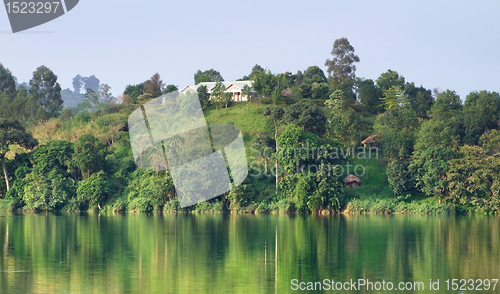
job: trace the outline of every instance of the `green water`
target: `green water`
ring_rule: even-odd
[[[299,216],[277,215],[107,215],[0,214],[0,262],[1,266],[0,293],[291,293],[292,279],[303,282],[333,279],[337,282],[364,279],[374,282],[391,281],[396,285],[400,282],[424,282],[424,291],[406,291],[406,293],[458,293],[446,290],[445,280],[450,279],[500,279],[500,217],[462,216],[443,217],[425,216]],[[325,293],[383,293],[388,291],[373,291],[359,288],[355,291],[322,291]],[[440,281],[440,291],[429,291],[429,280]],[[495,291],[463,291],[459,293],[499,293],[500,288],[498,284]]]

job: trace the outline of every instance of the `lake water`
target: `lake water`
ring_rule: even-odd
[[[476,287],[479,279],[500,279],[500,218],[476,216],[306,216],[272,215],[166,215],[28,214],[19,215],[2,213],[0,217],[1,272],[0,293],[289,293],[303,282],[322,282],[326,279],[343,282],[360,279],[374,283],[391,282],[395,288],[402,283],[423,282],[424,290],[405,293],[500,293],[500,282],[492,292],[493,280],[489,291],[446,291],[446,279],[452,288],[452,279],[473,279]],[[367,290],[356,285],[357,290],[335,292],[346,293],[385,293],[389,291]],[[439,291],[430,291],[430,278],[435,284],[439,278]],[[322,293],[316,284],[316,290],[308,293]],[[322,283],[323,293],[331,293],[326,288]]]

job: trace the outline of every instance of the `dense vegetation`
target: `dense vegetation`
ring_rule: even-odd
[[[174,85],[165,86],[158,73],[140,85],[129,85],[116,100],[109,95],[109,86],[96,87],[97,91],[88,88],[84,100],[75,107],[63,107],[61,88],[54,73],[44,65],[37,69],[27,87],[17,85],[11,72],[0,64],[0,156],[3,163],[4,180],[0,182],[0,196],[5,209],[45,210],[190,211],[292,212],[399,213],[441,213],[466,212],[497,213],[499,209],[500,171],[500,95],[495,92],[482,91],[470,93],[463,102],[453,90],[431,90],[407,81],[397,71],[389,70],[375,80],[355,77],[356,63],[360,61],[349,41],[343,37],[333,44],[332,59],[326,59],[327,75],[317,66],[310,66],[304,72],[277,74],[256,65],[245,79],[253,79],[253,90],[260,95],[247,102],[233,102],[218,88],[209,100],[206,87],[198,87],[198,94],[208,122],[233,122],[243,130],[250,173],[244,183],[226,194],[189,208],[180,209],[171,177],[168,171],[151,172],[138,169],[135,164],[129,142],[127,120],[132,111],[151,99],[176,90]],[[213,69],[195,73],[195,83],[224,81],[219,72]],[[361,177],[362,185],[357,188],[345,188],[343,180],[349,173]],[[370,135],[373,148],[361,146],[361,141]],[[79,91],[82,84],[77,82],[74,89]]]

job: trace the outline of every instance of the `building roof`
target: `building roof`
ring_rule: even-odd
[[[363,144],[369,144],[376,143],[377,141],[377,135],[375,134],[376,135],[372,135],[368,137],[360,143]]]
[[[222,82],[226,90],[234,85],[235,89],[227,90],[230,92],[240,92],[242,91],[244,86],[247,85],[252,88],[253,82],[254,81],[248,80],[246,81],[226,81]],[[180,92],[182,93],[186,91],[197,91],[198,88],[203,85],[207,87],[208,93],[211,93],[215,86],[216,86],[217,82],[203,82],[196,85],[189,85],[181,89]]]
[[[343,181],[344,181],[344,184],[353,183],[351,182],[356,182],[360,183],[362,182],[361,179],[356,176],[355,176],[351,174],[346,177],[345,177]]]

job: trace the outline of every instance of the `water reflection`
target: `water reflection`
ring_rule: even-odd
[[[441,292],[446,294],[445,279],[491,279],[500,277],[500,219],[496,217],[466,216],[441,217],[427,216],[299,216],[277,215],[110,215],[78,214],[57,215],[49,214],[2,214],[0,218],[1,270],[0,293],[282,293],[290,291],[292,278],[301,281],[322,281],[327,278],[342,281],[364,278],[373,281],[423,281],[428,290],[429,281],[440,279]],[[357,291],[364,294],[371,291]]]

